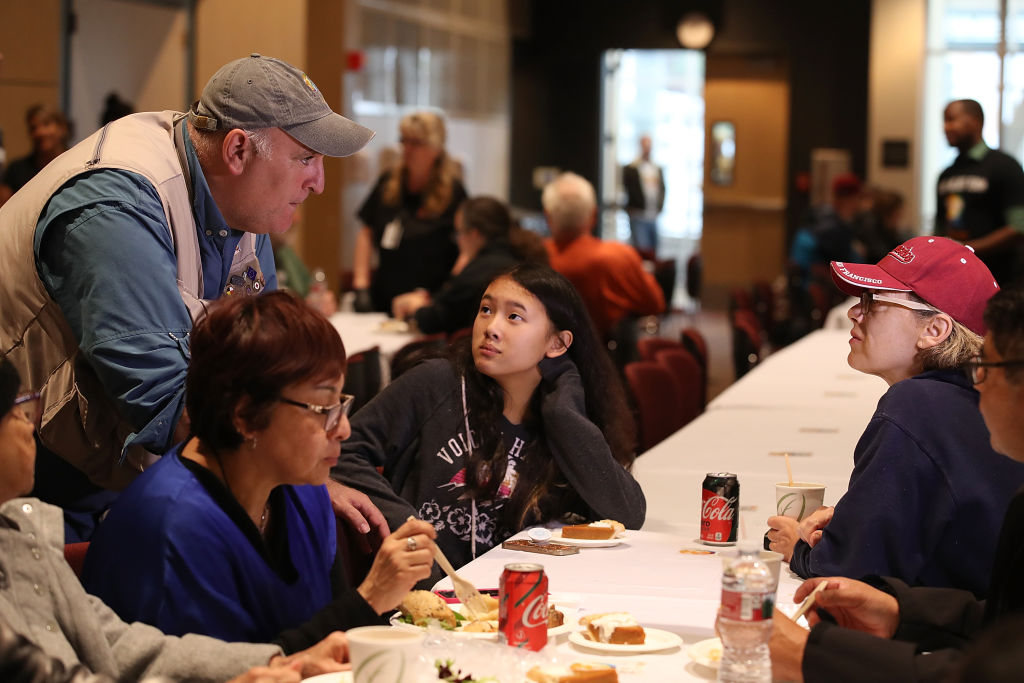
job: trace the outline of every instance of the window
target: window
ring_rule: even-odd
[[[935,220],[935,183],[938,176],[956,157],[957,151],[948,146],[943,130],[942,113],[946,104],[954,99],[975,99],[982,105],[985,113],[984,140],[990,147],[999,148],[1019,160],[1024,159],[1024,0],[930,0],[928,5],[923,137],[922,142],[922,225],[930,232]]]

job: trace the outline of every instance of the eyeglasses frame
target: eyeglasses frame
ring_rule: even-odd
[[[976,356],[963,365],[968,371],[973,385],[978,385],[984,382],[987,377],[987,372],[986,368],[993,367],[1024,367],[1024,359],[1018,360],[988,361],[984,361],[981,356]]]
[[[23,407],[19,412],[21,417],[27,421],[32,423],[38,429],[41,422],[40,396],[40,392],[28,392],[15,397],[12,407],[12,410],[28,403],[35,403],[33,414],[29,415]]]
[[[325,416],[325,421],[324,428],[327,433],[331,433],[337,426],[340,422],[342,416],[347,416],[355,399],[355,395],[341,393],[339,402],[328,406],[303,402],[285,397],[278,397],[278,401],[308,410]]]
[[[867,315],[871,312],[873,303],[877,301],[879,302],[892,304],[916,311],[924,311],[937,314],[941,312],[929,305],[905,299],[900,299],[875,292],[871,290],[862,290],[860,297],[861,315]]]

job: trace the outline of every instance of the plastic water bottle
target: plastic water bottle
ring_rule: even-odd
[[[772,629],[772,617],[778,580],[760,557],[760,550],[755,542],[741,541],[736,557],[724,559],[721,602],[718,626],[723,648],[717,680],[732,683],[771,683],[772,677],[769,643]]]

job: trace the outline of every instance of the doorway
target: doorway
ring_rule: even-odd
[[[630,242],[630,223],[624,207],[626,203],[622,169],[638,158],[642,136],[649,136],[652,142],[651,161],[662,168],[665,186],[664,206],[656,218],[658,235],[657,258],[677,260],[677,272],[682,272],[689,257],[699,248],[703,227],[703,194],[705,130],[705,57],[703,52],[692,50],[627,50],[617,49],[604,52],[602,64],[602,120],[600,200],[602,208],[601,234],[603,238]],[[683,277],[676,277],[675,303],[687,304]]]

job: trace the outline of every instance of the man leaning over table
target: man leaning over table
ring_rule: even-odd
[[[868,577],[862,582],[844,578],[816,578],[803,582],[793,599],[800,603],[819,583],[826,582],[826,588],[817,594],[816,607],[828,615],[810,614],[811,631],[807,631],[776,611],[771,646],[774,679],[801,681],[941,681],[956,673],[962,648],[988,625],[1024,611],[1024,511],[1024,487],[1013,497],[1003,522],[987,601],[977,601],[970,592],[946,588],[912,587],[892,578]],[[981,396],[979,406],[990,433],[993,448],[1015,460],[1024,462],[1024,290],[1004,290],[991,298],[984,316],[988,331],[980,358],[971,365],[972,377]]]
[[[188,433],[183,400],[190,328],[207,301],[226,295],[245,296],[276,287],[276,273],[268,233],[287,231],[298,205],[324,187],[323,157],[352,155],[369,141],[373,132],[333,112],[309,76],[283,61],[255,54],[226,64],[208,82],[200,98],[186,114],[172,111],[140,113],[112,122],[52,162],[0,209],[0,353],[6,353],[31,389],[41,393],[43,404],[36,496],[64,507],[69,541],[88,538],[103,507],[150,462]],[[379,519],[356,498],[349,512],[363,532]]]

